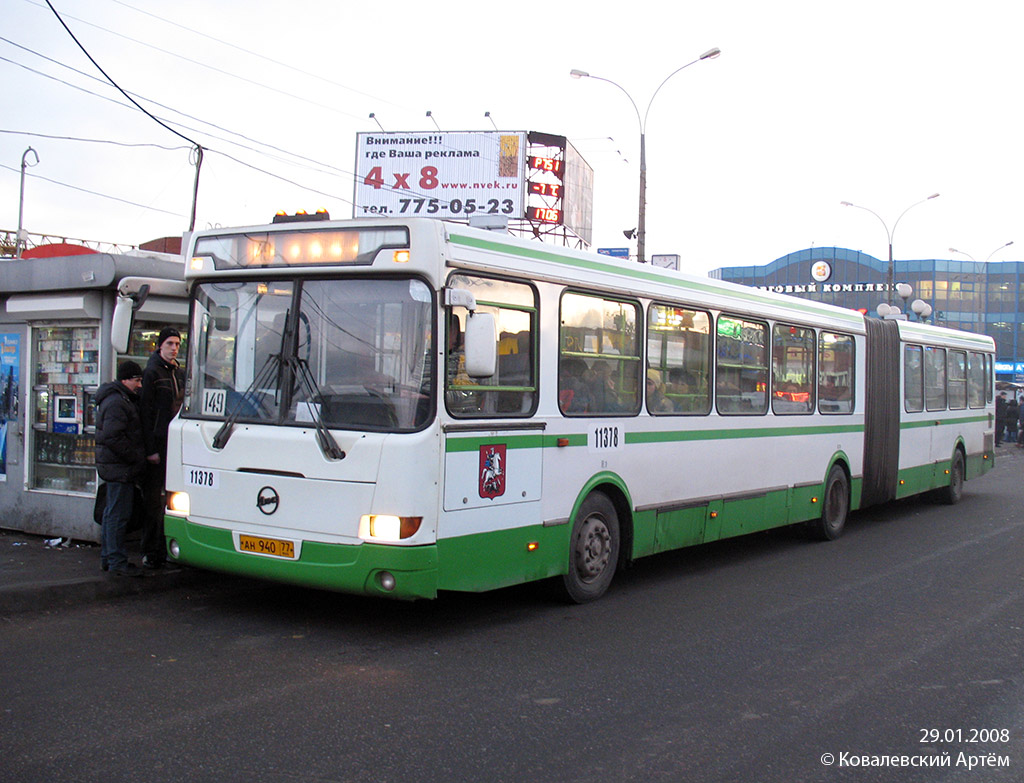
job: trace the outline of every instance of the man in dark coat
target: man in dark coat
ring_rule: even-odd
[[[995,446],[1000,446],[1003,438],[1003,432],[1006,427],[1006,411],[1007,405],[1006,392],[1002,391],[997,396],[995,400],[996,405],[995,420]]]
[[[174,327],[165,327],[159,334],[156,349],[150,357],[143,375],[141,399],[141,410],[147,465],[144,492],[146,508],[142,536],[143,564],[146,568],[159,569],[166,563],[166,547],[163,528],[164,494],[166,471],[168,425],[181,407],[184,393],[183,373],[176,359],[181,343],[180,333]]]
[[[104,383],[96,392],[96,466],[99,477],[106,483],[106,501],[102,521],[101,568],[116,575],[127,576],[141,576],[140,568],[128,561],[124,546],[125,531],[132,515],[136,479],[141,477],[146,465],[146,458],[138,402],[138,393],[142,385],[142,370],[134,361],[124,361],[117,370],[117,380]]]

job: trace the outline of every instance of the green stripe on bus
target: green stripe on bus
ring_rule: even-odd
[[[913,429],[917,428],[981,422],[988,422],[988,414],[981,415],[961,417],[933,418],[921,421],[907,421],[901,423],[901,429]],[[936,414],[941,413],[936,410]]]
[[[787,437],[858,432],[863,432],[863,424],[804,427],[782,427],[767,429],[703,430],[660,432],[626,432],[625,441],[626,445],[649,443],[685,441],[740,439],[750,438]]]
[[[476,451],[481,445],[488,445],[500,440],[509,449],[544,448],[545,444],[545,436],[541,434],[506,436],[499,435],[484,437],[477,436],[469,437],[460,437],[449,435],[446,442],[446,452],[450,453],[457,452]],[[494,428],[500,431],[500,425]]]
[[[701,430],[686,430],[662,432],[625,432],[625,445],[652,443],[775,437],[784,437],[863,432],[863,425],[859,424],[792,427],[779,427],[771,429]],[[445,449],[447,453],[476,451],[480,447],[500,441],[509,449],[570,447],[585,447],[588,442],[587,434],[576,433],[564,435],[475,436],[469,437],[448,436]],[[568,441],[564,446],[559,446],[560,439]]]
[[[771,305],[786,308],[805,316],[810,312],[848,322],[851,326],[862,325],[863,317],[822,307],[812,300],[799,300],[799,304],[791,304],[759,295],[756,290],[724,290],[716,286],[692,280],[677,280],[638,269],[621,267],[595,260],[566,256],[536,248],[522,248],[475,237],[471,237],[450,233],[449,240],[454,244],[574,267],[686,288],[693,291],[720,295],[761,305]]]

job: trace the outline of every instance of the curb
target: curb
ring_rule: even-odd
[[[28,612],[41,612],[78,606],[109,599],[175,589],[191,582],[202,581],[209,575],[188,569],[165,573],[155,573],[138,578],[117,577],[110,575],[17,583],[3,586],[0,590],[0,614],[6,615]]]

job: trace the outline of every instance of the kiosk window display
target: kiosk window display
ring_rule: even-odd
[[[29,480],[32,488],[88,493],[95,493],[96,475],[94,465],[95,445],[94,396],[99,384],[99,327],[92,325],[69,326],[40,326],[32,328],[32,344],[34,352],[33,378],[32,467]]]
[[[95,467],[95,396],[100,384],[100,342],[98,325],[66,325],[39,325],[32,328],[33,365],[32,442],[29,446],[32,464],[28,479],[29,489],[88,494],[95,494],[97,482]],[[155,347],[158,334],[166,323],[137,320],[132,331],[128,354],[116,357],[115,365],[130,357],[144,368]]]

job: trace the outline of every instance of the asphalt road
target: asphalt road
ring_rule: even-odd
[[[965,499],[956,508],[909,500],[855,515],[839,541],[812,544],[791,528],[648,559],[618,578],[606,598],[586,606],[567,606],[554,601],[542,584],[479,595],[447,594],[436,602],[403,605],[227,578],[192,588],[115,600],[56,612],[17,615],[0,626],[0,781],[219,781],[349,781],[515,781],[571,783],[578,781],[930,781],[1022,781],[1024,770],[1024,457],[1016,454],[968,485]]]

